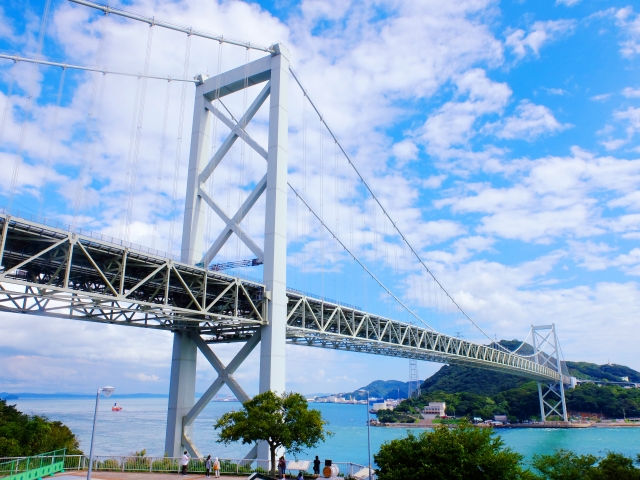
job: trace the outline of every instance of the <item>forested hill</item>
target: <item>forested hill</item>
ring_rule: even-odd
[[[473,393],[477,395],[490,396],[494,395],[502,391],[520,387],[529,381],[528,379],[514,375],[476,368],[457,365],[444,365],[439,371],[424,381],[421,387],[422,393],[440,392],[453,393],[463,393],[461,392]]]
[[[611,364],[600,365],[584,362],[568,362],[566,363],[571,375],[579,379],[590,380],[608,381],[613,382],[620,382],[623,377],[628,377],[630,382],[640,383],[640,372],[634,370],[626,366]]]
[[[536,382],[518,376],[481,369],[455,365],[445,365],[435,374],[423,382],[420,397],[407,400],[393,411],[381,414],[389,417],[380,421],[394,421],[394,415],[405,413],[416,413],[426,404],[431,401],[447,401],[447,414],[461,416],[489,418],[496,414],[507,414],[514,420],[535,419],[539,414],[539,402]],[[640,417],[640,389],[636,388],[626,389],[613,384],[604,388],[594,384],[583,384],[574,389],[566,390],[567,406],[570,412],[579,412],[602,413],[609,418]],[[583,362],[567,362],[569,373],[581,379],[611,382],[621,382],[623,377],[628,377],[630,382],[640,382],[640,373],[628,367],[619,365],[599,365]],[[516,340],[499,342],[505,347],[514,350],[522,343]],[[533,350],[530,345],[525,344],[518,353],[531,354]]]

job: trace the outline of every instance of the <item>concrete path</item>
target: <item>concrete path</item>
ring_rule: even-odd
[[[100,471],[96,472],[92,472],[92,480],[194,480],[205,479],[204,474],[190,474],[183,476],[177,473],[155,473],[133,472],[109,472]],[[67,472],[59,474],[54,477],[58,480],[79,480],[79,478],[86,478],[88,472],[84,471],[67,471]],[[243,478],[238,476],[229,477],[221,476],[222,479]],[[211,480],[215,480],[212,474]]]

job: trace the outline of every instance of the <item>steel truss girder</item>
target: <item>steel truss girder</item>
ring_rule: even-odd
[[[86,236],[73,233],[0,213],[0,227],[2,234],[0,247],[0,310],[136,326],[176,330],[197,327],[200,332],[205,334],[215,330],[219,334],[236,335],[238,328],[257,327],[266,323],[265,287],[261,284],[223,275]]]
[[[550,368],[518,355],[436,332],[425,328],[377,316],[348,307],[288,292],[287,341],[292,344],[415,359],[434,362],[461,364],[506,372],[545,382],[569,382],[568,378]]]
[[[0,230],[3,234],[0,244],[0,311],[16,312],[105,323],[170,330],[194,329],[210,343],[246,341],[252,338],[266,322],[264,285],[215,273],[85,236],[0,214]],[[288,291],[287,320],[287,341],[293,344],[431,361],[463,364],[504,371],[532,378],[547,384],[569,383],[569,378],[561,374],[558,364],[551,362],[556,356],[539,353],[533,361],[523,357],[412,325]],[[538,338],[537,345],[545,346],[551,337],[547,334]],[[547,411],[553,412],[554,404],[541,394],[541,401],[547,401]]]

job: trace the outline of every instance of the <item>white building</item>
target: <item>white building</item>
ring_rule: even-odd
[[[444,417],[446,414],[446,402],[429,402],[429,405],[425,406],[422,411],[422,417],[425,419],[433,419],[437,417]]]
[[[372,406],[372,410],[375,412],[386,409],[388,410],[392,410],[395,408],[392,406],[385,402],[381,402],[383,403],[374,403]]]

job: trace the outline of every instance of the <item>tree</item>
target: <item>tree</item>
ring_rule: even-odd
[[[585,455],[577,455],[570,451],[559,449],[554,454],[548,455],[534,455],[532,463],[535,469],[541,473],[545,479],[552,480],[581,480],[588,479],[593,471],[594,465],[598,462],[598,457],[589,454]]]
[[[593,455],[577,455],[571,451],[557,450],[553,455],[535,455],[532,463],[535,469],[539,471],[545,479],[552,480],[640,480],[640,470],[634,467],[634,460],[619,453],[609,452],[603,459]]]
[[[49,421],[46,417],[36,416],[30,416],[19,411],[15,406],[7,405],[6,400],[0,400],[0,457],[21,456],[28,456],[65,448],[68,454],[82,454],[79,448],[79,442],[71,430],[65,425],[58,421]]]
[[[537,478],[520,466],[523,456],[504,446],[504,442],[490,429],[479,428],[463,423],[453,430],[443,426],[431,431],[426,431],[416,435],[410,432],[407,437],[386,442],[373,457],[379,468],[377,472],[379,480],[399,480],[427,478],[431,480],[504,480],[532,479]]]
[[[619,453],[612,452],[608,452],[605,458],[600,461],[597,469],[591,477],[595,480],[607,480],[611,479],[620,480],[640,480],[640,470],[634,467],[632,459]]]
[[[312,448],[332,433],[324,430],[328,422],[322,418],[320,411],[308,408],[308,404],[305,398],[299,393],[286,393],[280,396],[271,391],[267,391],[258,395],[243,404],[243,410],[225,413],[215,424],[215,428],[220,430],[218,442],[226,444],[240,441],[245,444],[261,441],[266,441],[270,448],[271,473],[275,474],[275,465],[276,451],[279,447],[283,447],[289,452],[296,456],[306,448]]]

